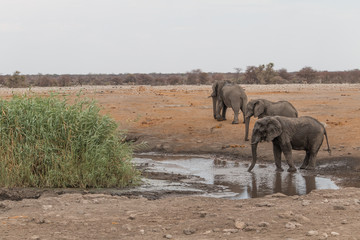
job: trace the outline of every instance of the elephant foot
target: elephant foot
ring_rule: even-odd
[[[286,171],[291,172],[295,172],[298,170],[294,167],[288,167],[290,168]]]
[[[239,124],[239,122],[237,121],[233,121],[232,124]]]
[[[249,139],[247,138],[245,138],[245,141],[249,141]]]
[[[216,118],[217,121],[224,121],[225,119],[221,117]]]
[[[306,165],[302,165],[301,164],[300,169],[306,169]]]
[[[277,167],[276,170],[276,172],[283,172],[285,170],[281,167]]]

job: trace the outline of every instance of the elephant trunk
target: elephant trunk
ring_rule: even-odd
[[[215,120],[216,118],[216,104],[217,100],[216,97],[212,97],[213,103],[213,114]]]
[[[249,141],[248,136],[249,130],[250,116],[246,116],[245,119],[245,141]]]
[[[249,168],[248,169],[249,172],[253,169],[256,163],[257,159],[257,148],[258,142],[254,142],[256,143],[251,143],[252,151],[252,157],[253,159],[251,164]]]

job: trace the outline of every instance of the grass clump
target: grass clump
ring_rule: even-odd
[[[107,116],[99,115],[100,108],[93,101],[77,99],[74,104],[68,104],[66,99],[60,99],[55,96],[44,97],[23,95],[24,96],[15,96],[10,100],[0,100],[0,186],[13,187],[123,187],[136,182],[139,178],[139,174],[130,161],[132,157],[132,147],[124,141],[124,135],[117,130],[118,126],[114,120]]]

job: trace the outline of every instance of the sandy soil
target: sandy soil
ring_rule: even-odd
[[[360,239],[360,190],[356,188],[345,188],[338,190],[316,190],[305,196],[288,197],[278,193],[264,198],[241,200],[233,200],[198,197],[172,197],[151,201],[141,197],[134,196],[129,198],[102,194],[84,194],[84,191],[73,194],[61,194],[64,192],[48,191],[30,195],[35,199],[21,199],[25,196],[21,192],[19,198],[14,197],[20,190],[1,189],[0,194],[0,239],[159,239],[163,238],[176,239]],[[138,86],[108,86],[103,87],[55,88],[32,89],[32,91],[46,93],[53,90],[65,95],[74,93],[81,89],[84,96],[95,99],[102,105],[104,114],[109,114],[119,122],[122,129],[127,129],[129,139],[136,143],[147,142],[139,151],[151,151],[171,153],[204,153],[224,156],[243,161],[251,161],[250,143],[244,141],[244,124],[232,125],[232,109],[228,110],[227,121],[218,122],[212,117],[211,86],[172,86],[160,87]],[[342,85],[298,85],[244,86],[249,99],[264,98],[275,101],[288,99],[297,109],[300,116],[312,116],[326,124],[332,156],[327,155],[324,144],[318,155],[318,162],[341,160],[348,163],[346,169],[337,174],[349,174],[354,176],[355,181],[360,181],[360,131],[359,127],[360,107],[360,85]],[[261,143],[258,152],[260,161],[272,161],[272,146],[268,143]],[[294,151],[293,156],[298,167],[304,156],[304,152]],[[0,96],[4,98],[11,97],[12,90],[1,89]],[[18,88],[17,92],[27,91]],[[334,166],[333,173],[339,170]],[[256,120],[252,119],[251,128]]]

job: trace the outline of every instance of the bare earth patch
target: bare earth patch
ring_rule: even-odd
[[[105,194],[90,194],[86,191],[65,192],[61,190],[51,191],[27,190],[23,193],[19,190],[4,189],[0,191],[0,239],[174,239],[360,239],[360,190],[356,188],[343,188],[339,190],[316,190],[307,195],[288,197],[278,193],[263,198],[240,200],[219,199],[189,196],[181,197],[172,196],[156,200],[149,200],[137,195],[128,197]],[[166,86],[162,87],[140,86],[104,86],[90,87],[86,86],[74,88],[35,88],[30,90],[47,94],[50,90],[74,97],[80,89],[85,96],[97,100],[103,107],[103,113],[110,115],[118,121],[122,129],[127,129],[129,138],[138,143],[147,141],[147,148],[140,151],[152,151],[168,153],[184,153],[209,154],[225,156],[235,160],[250,161],[251,153],[249,142],[244,142],[244,124],[232,125],[232,109],[228,110],[227,121],[218,122],[212,118],[211,86]],[[297,109],[300,116],[310,115],[326,124],[332,155],[327,155],[324,144],[318,155],[318,163],[332,162],[328,169],[314,170],[324,174],[338,176],[350,174],[354,182],[360,182],[360,129],[359,125],[360,109],[360,85],[295,85],[244,86],[249,99],[264,98],[275,101],[288,99]],[[272,147],[268,142],[259,145],[258,153],[260,161],[273,162]],[[11,98],[12,91],[25,93],[26,89],[0,89],[1,98]],[[305,154],[300,151],[292,151],[297,166],[299,166]],[[336,167],[337,161],[347,164]],[[255,121],[251,119],[251,130]]]

